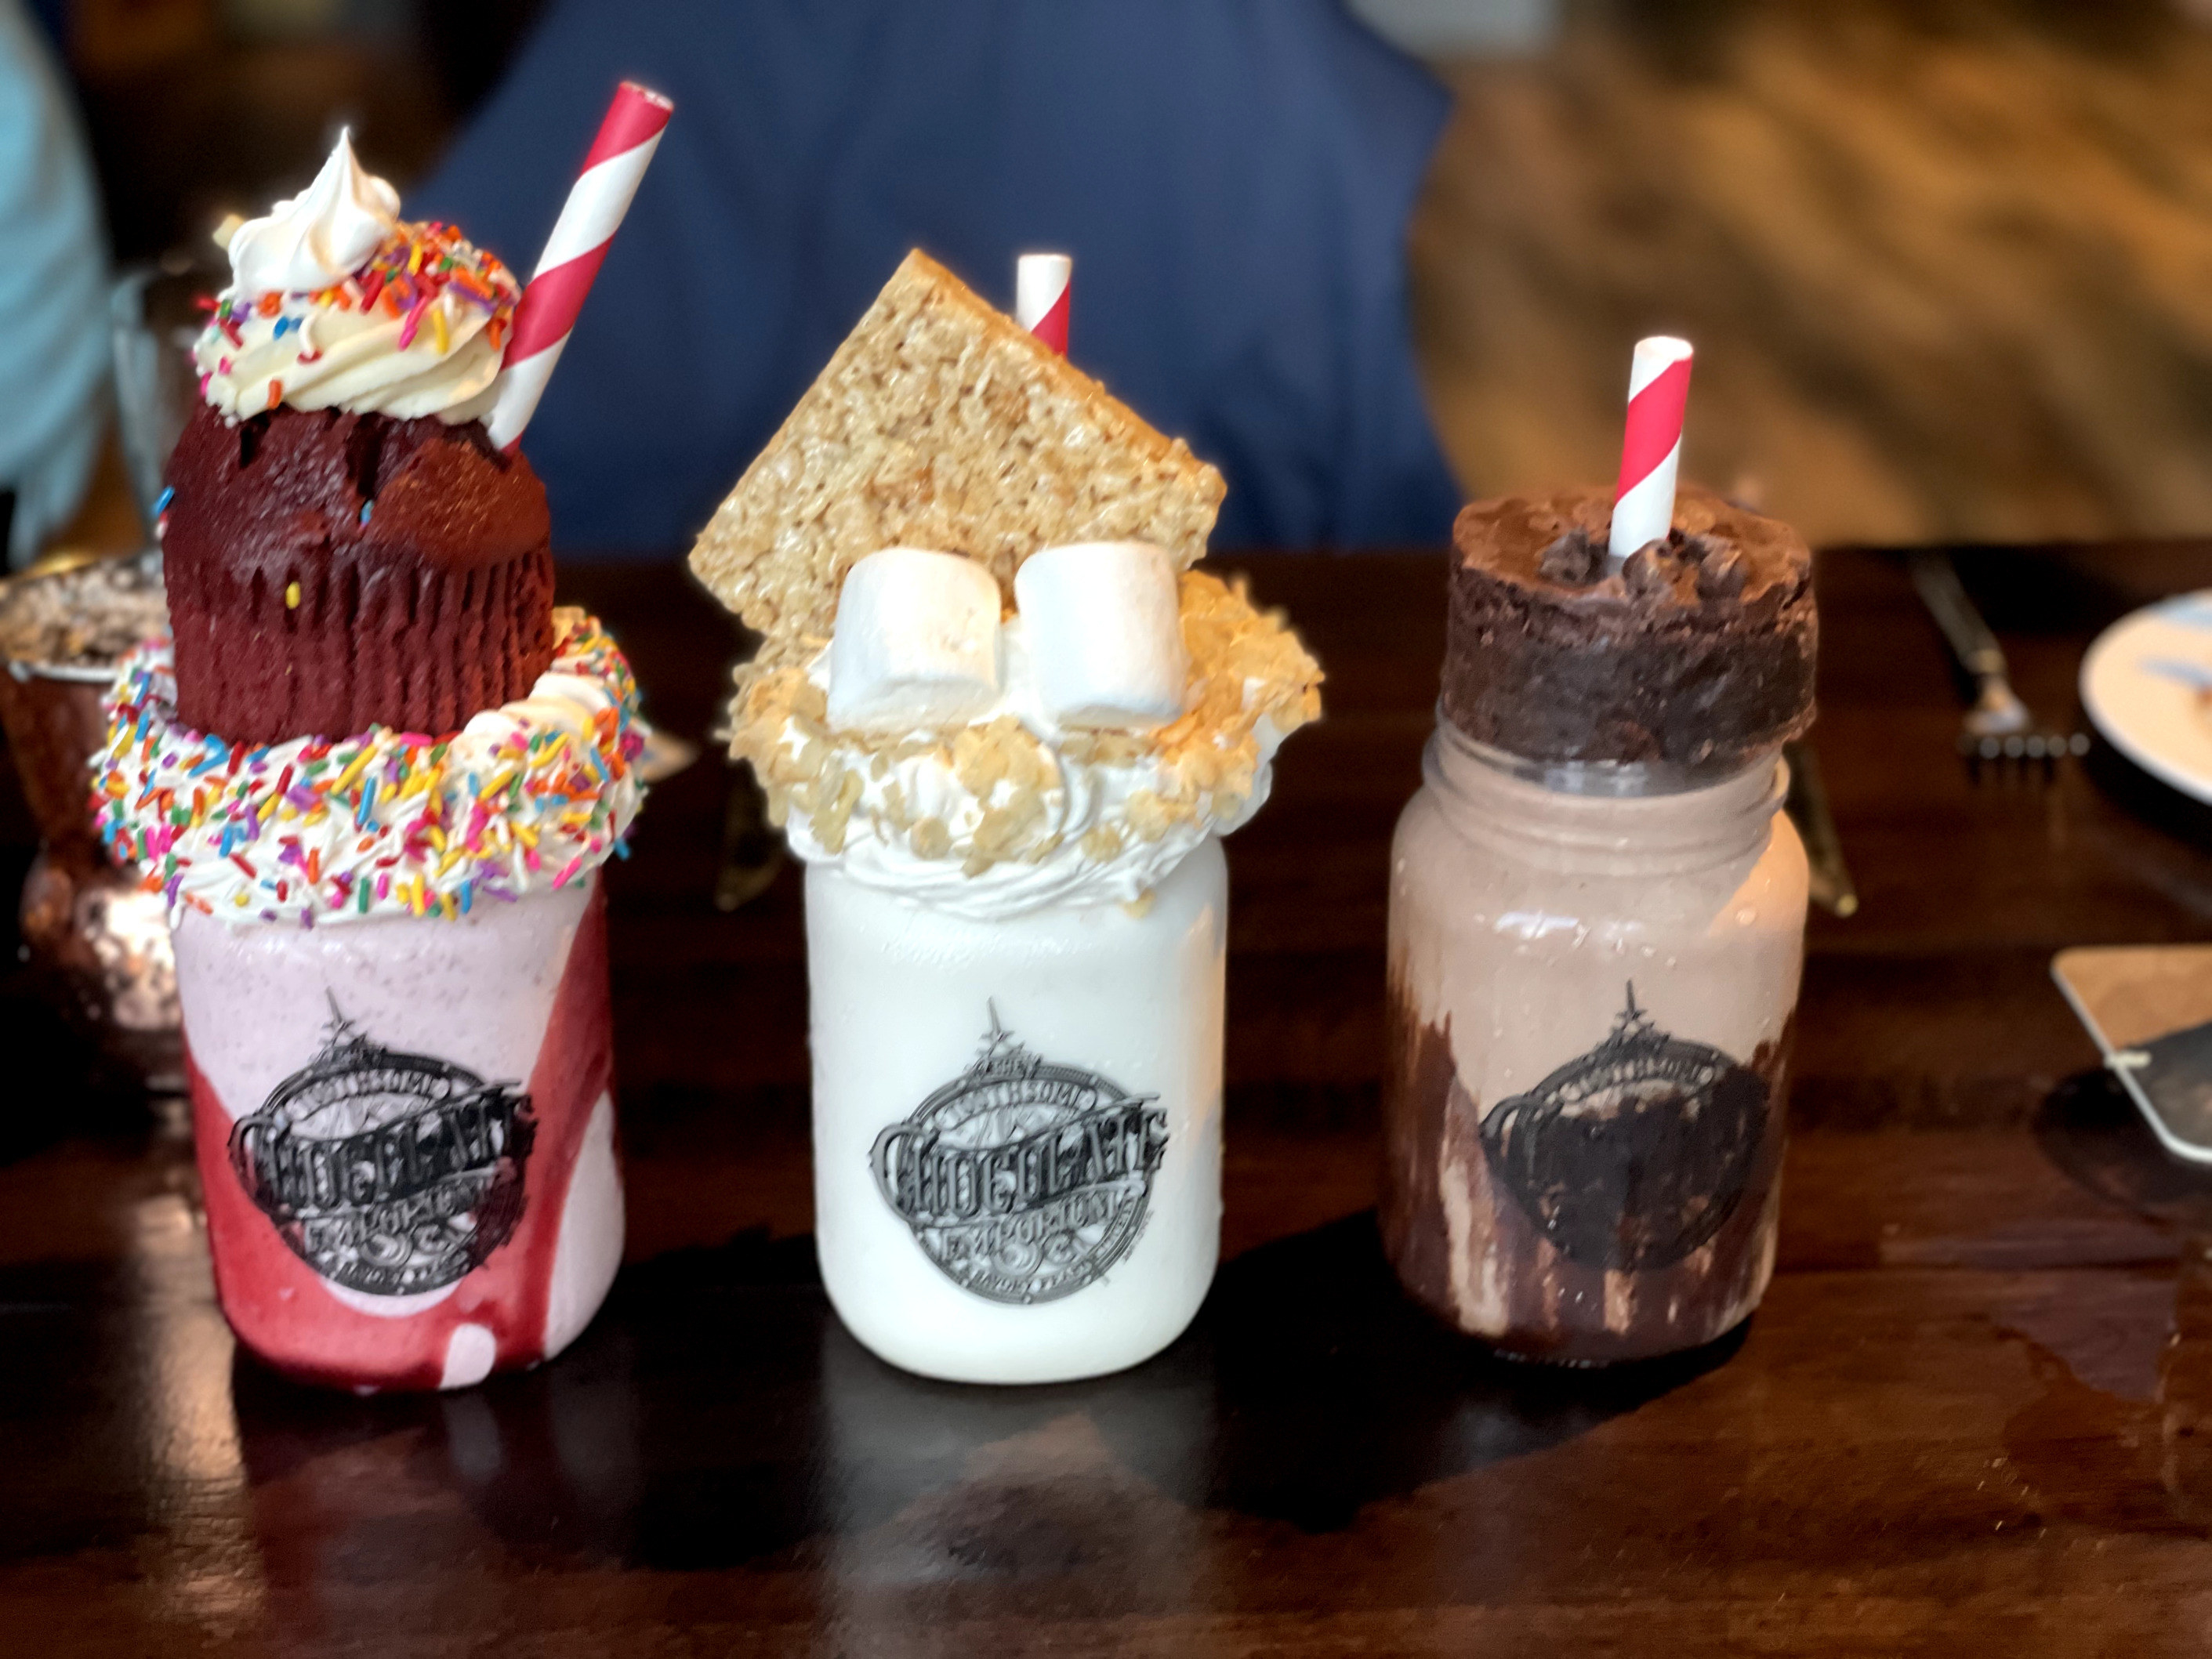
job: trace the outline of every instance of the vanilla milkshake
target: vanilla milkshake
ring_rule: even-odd
[[[1114,1371],[1164,1346],[1188,1325],[1212,1280],[1218,1244],[1225,861],[1211,839],[1171,872],[1141,915],[1117,904],[1054,905],[981,921],[860,884],[830,862],[809,865],[806,884],[818,1248],[825,1286],[841,1317],[866,1346],[911,1370],[956,1380],[1018,1383]]]
[[[1138,1364],[1184,1330],[1210,1285],[1218,1252],[1226,872],[1219,841],[1264,803],[1277,744],[1318,711],[1318,669],[1280,621],[1256,611],[1241,590],[1193,569],[1220,497],[1221,480],[921,256],[912,256],[702,538],[693,568],[766,641],[732,704],[733,752],[752,762],[806,874],[817,1252],[830,1298],[856,1338],[894,1364],[951,1380],[1018,1384],[1091,1376]]]
[[[1456,528],[1445,689],[1420,791],[1401,817],[1393,851],[1389,946],[1392,1027],[1386,1085],[1382,1232],[1401,1278],[1417,1297],[1462,1328],[1522,1357],[1598,1364],[1686,1349],[1722,1335],[1754,1310],[1772,1270],[1784,1131],[1784,1077],[1799,981],[1807,891],[1806,856],[1780,806],[1786,781],[1778,750],[1810,723],[1816,624],[1805,547],[1786,527],[1685,490],[1674,535],[1615,569],[1604,558],[1607,498],[1595,493],[1477,504]]]
[[[1212,680],[1237,687],[1238,783],[1209,770],[1218,787],[1190,797],[1162,739],[1063,727],[1052,715],[1025,615],[1000,627],[1000,692],[959,725],[860,736],[824,724],[836,684],[828,653],[791,684],[800,706],[776,717],[771,694],[753,703],[757,732],[778,734],[762,769],[806,875],[817,1245],[826,1290],[849,1329],[873,1351],[908,1369],[951,1380],[1020,1383],[1103,1374],[1148,1358],[1185,1328],[1212,1282],[1218,1244],[1226,868],[1219,842],[1263,802],[1279,727],[1300,718],[1311,667],[1291,641],[1210,577],[1182,578],[1202,707]]]

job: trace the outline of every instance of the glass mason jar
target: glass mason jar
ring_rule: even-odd
[[[1754,1310],[1772,1272],[1784,1131],[1784,1077],[1801,973],[1808,872],[1802,844],[1781,806],[1787,770],[1774,751],[1718,774],[1621,764],[1528,763],[1478,745],[1442,718],[1425,754],[1425,785],[1403,811],[1395,838],[1389,917],[1390,1046],[1384,1094],[1386,1158],[1381,1216],[1386,1249],[1411,1294],[1462,1330],[1516,1355],[1577,1364],[1632,1359],[1692,1348],[1724,1334]]]
[[[174,931],[185,1056],[216,1285],[223,1314],[245,1346],[289,1375],[361,1391],[459,1387],[554,1356],[580,1333],[603,1303],[621,1260],[624,1214],[615,1121],[604,896],[598,875],[450,918],[393,915],[318,927],[225,921],[188,909]]]
[[[1139,906],[1050,906],[1000,919],[975,920],[856,882],[830,862],[808,865],[805,893],[811,1002],[817,1246],[828,1296],[854,1336],[886,1361],[925,1376],[961,1382],[1023,1383],[1082,1379],[1131,1366],[1162,1350],[1187,1328],[1210,1286],[1219,1249],[1226,865],[1218,839],[1208,836]]]

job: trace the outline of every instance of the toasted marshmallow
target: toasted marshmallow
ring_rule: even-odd
[[[957,555],[897,546],[876,552],[856,563],[844,578],[830,651],[829,721],[833,728],[865,731],[903,731],[962,724],[986,710],[999,696],[1000,592],[987,567]]]
[[[1023,562],[1015,577],[1016,598],[1044,713],[1067,728],[1146,730],[1168,723],[1184,714],[1188,665],[1182,634],[1177,574],[1166,551],[1148,543],[1119,542],[1066,544],[1041,551]]]

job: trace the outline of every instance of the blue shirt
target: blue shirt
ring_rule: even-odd
[[[1407,316],[1406,225],[1449,102],[1432,78],[1327,0],[556,0],[505,81],[406,210],[450,221],[528,275],[618,77],[635,78],[673,97],[677,111],[523,445],[547,483],[562,546],[666,550],[686,545],[912,246],[926,247],[995,302],[1010,305],[1016,253],[1046,249],[1074,255],[1071,357],[1152,421],[1222,468],[1231,485],[1215,544],[1345,545],[1442,542],[1460,497],[1429,427],[1413,371]]]

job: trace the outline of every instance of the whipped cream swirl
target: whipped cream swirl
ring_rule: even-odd
[[[568,885],[618,854],[644,795],[635,763],[646,738],[629,666],[610,637],[581,611],[556,610],[557,654],[526,697],[477,714],[460,732],[437,738],[380,728],[336,742],[305,738],[256,748],[231,745],[178,723],[171,651],[167,641],[148,642],[125,659],[109,696],[110,743],[94,760],[94,814],[112,855],[140,871],[145,888],[163,893],[173,919],[191,908],[229,922],[313,926],[394,915],[459,917],[479,903]]]
[[[234,278],[193,347],[204,399],[231,419],[244,419],[283,404],[308,410],[335,407],[403,418],[436,416],[452,425],[481,418],[490,408],[520,287],[504,264],[443,224],[400,222],[398,195],[386,182],[362,172],[344,136],[311,189],[234,231],[229,245]]]
[[[318,290],[341,282],[368,260],[397,226],[400,199],[391,184],[361,169],[350,144],[349,131],[342,130],[335,149],[310,187],[298,197],[279,201],[267,216],[245,222],[233,232],[228,249],[237,290],[252,295]]]
[[[1207,838],[1239,829],[1268,798],[1273,759],[1285,735],[1319,714],[1319,669],[1280,620],[1255,612],[1242,592],[1206,574],[1182,576],[1182,629],[1193,667],[1190,712],[1170,726],[1148,733],[1064,731],[1043,713],[1019,617],[1003,622],[1003,690],[997,703],[963,726],[883,738],[828,728],[826,646],[800,663],[747,671],[737,708],[732,751],[753,761],[793,852],[806,861],[833,863],[852,880],[973,920],[993,921],[1047,907],[1139,903]]]

